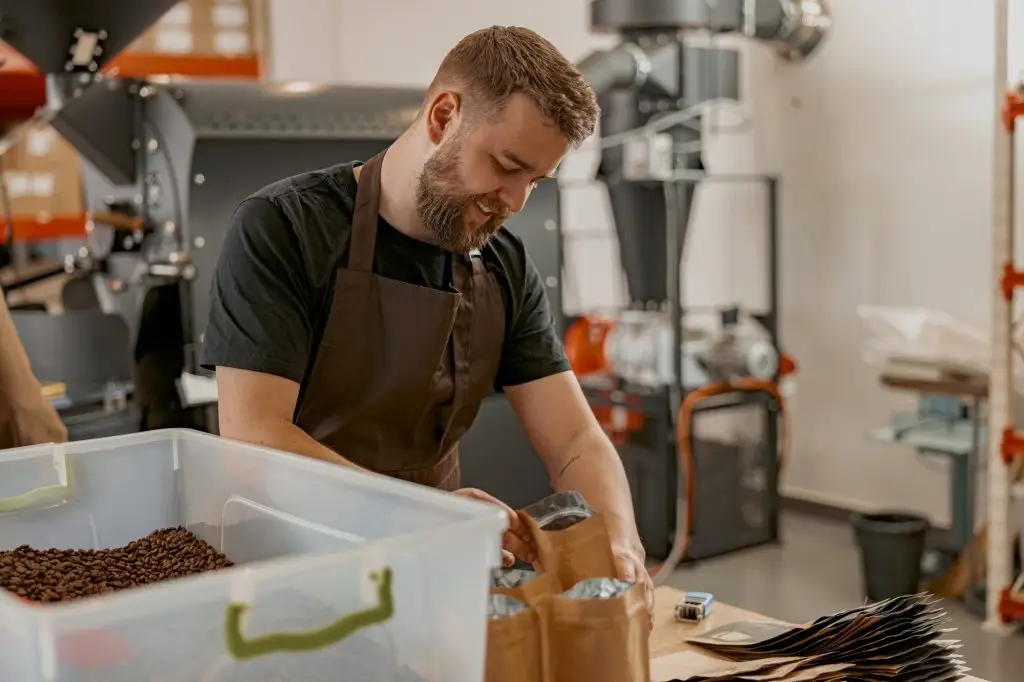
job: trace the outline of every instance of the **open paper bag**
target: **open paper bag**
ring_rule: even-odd
[[[508,617],[488,621],[486,682],[592,682],[596,680],[614,680],[618,682],[649,682],[648,615],[642,585],[635,585],[619,596],[605,599],[572,599],[562,594],[583,580],[615,577],[614,556],[604,518],[597,514],[563,530],[544,530],[529,516],[521,514],[530,529],[538,552],[537,567],[542,574],[518,587],[493,589],[491,593],[509,595],[528,605],[529,609]]]

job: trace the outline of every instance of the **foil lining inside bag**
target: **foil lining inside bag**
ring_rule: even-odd
[[[620,597],[626,593],[635,583],[613,578],[594,578],[581,581],[563,593],[564,598],[577,600],[596,599],[611,599]]]
[[[488,619],[492,620],[510,617],[527,610],[529,606],[523,602],[508,595],[502,594],[491,594],[488,599]]]
[[[495,569],[492,574],[492,588],[515,588],[520,587],[529,583],[538,577],[539,573],[526,569]]]

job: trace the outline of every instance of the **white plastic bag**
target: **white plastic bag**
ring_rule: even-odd
[[[991,360],[990,340],[985,333],[943,312],[912,307],[861,305],[856,309],[867,333],[863,351],[864,362],[880,368],[891,362],[905,360],[939,364],[987,374]]]

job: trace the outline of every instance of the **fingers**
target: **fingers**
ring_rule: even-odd
[[[481,490],[473,488],[464,488],[456,491],[457,494],[501,507],[506,512],[508,519],[508,529],[503,535],[503,549],[526,562],[531,563],[536,560],[536,550],[533,544],[532,536],[520,517],[511,507],[489,494]]]
[[[620,579],[643,585],[645,602],[647,606],[649,628],[653,628],[654,600],[653,583],[643,563],[631,553],[616,553],[615,558],[617,575]]]
[[[533,563],[536,558],[536,551],[532,543],[511,531],[507,531],[503,536],[503,548],[528,563]]]
[[[512,567],[515,563],[515,556],[510,552],[504,549],[503,549],[501,553],[502,557],[502,564],[503,568],[508,568]]]
[[[617,577],[622,580],[633,582],[637,582],[637,575],[636,564],[631,554],[617,553],[614,557]]]
[[[506,548],[513,552],[525,562],[532,563],[537,559],[537,552],[531,532],[522,519],[513,509],[507,507],[509,514],[509,528],[505,535]]]

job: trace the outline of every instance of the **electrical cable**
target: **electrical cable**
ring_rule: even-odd
[[[711,384],[692,391],[685,396],[679,408],[676,429],[676,446],[682,484],[677,492],[676,515],[676,532],[670,552],[662,563],[651,570],[652,580],[656,586],[664,582],[687,554],[691,538],[696,496],[695,466],[692,448],[692,420],[698,405],[709,399],[735,393],[766,393],[774,399],[778,406],[779,434],[777,463],[779,470],[783,468],[788,447],[789,432],[788,417],[784,399],[776,381],[747,378]],[[685,501],[680,497],[685,494]]]

